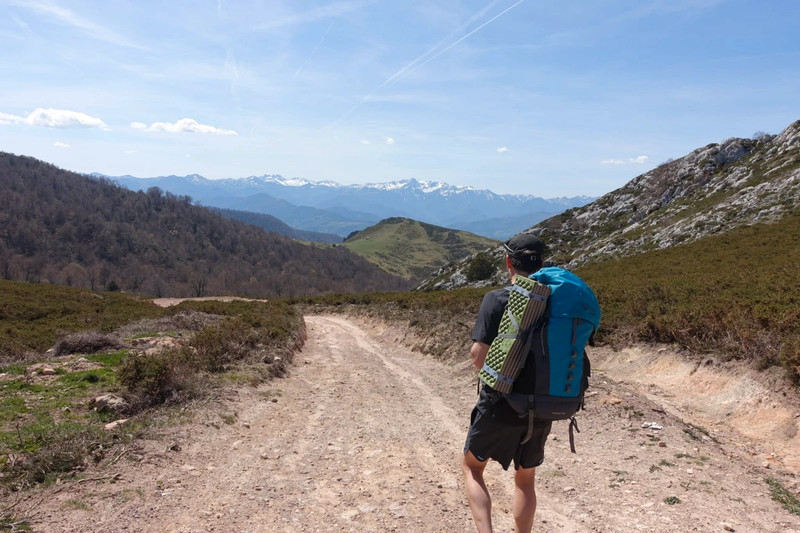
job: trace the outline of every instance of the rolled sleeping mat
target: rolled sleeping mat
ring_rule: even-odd
[[[524,366],[527,353],[523,353],[526,341],[519,333],[525,331],[545,314],[550,288],[529,278],[518,275],[510,289],[508,304],[500,323],[497,337],[492,341],[483,367],[479,373],[479,378],[488,386],[500,392],[510,393],[514,382]]]

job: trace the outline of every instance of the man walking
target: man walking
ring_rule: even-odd
[[[472,412],[470,428],[467,435],[462,466],[468,502],[479,533],[492,533],[491,498],[482,475],[489,459],[497,460],[505,470],[514,462],[515,472],[514,476],[515,490],[513,509],[516,533],[530,533],[536,508],[535,468],[543,462],[545,443],[551,428],[551,422],[535,420],[532,435],[526,442],[528,427],[527,420],[520,420],[505,400],[500,399],[496,391],[485,385],[481,389],[478,402]],[[496,338],[509,295],[508,288],[487,292],[482,302],[472,334],[473,343],[470,353],[474,365],[479,371],[483,366],[492,341]],[[544,248],[542,241],[532,234],[519,233],[505,243],[505,260],[512,284],[518,275],[528,277],[542,267]],[[533,393],[532,376],[525,371],[534,365],[528,365],[514,384],[514,392]]]

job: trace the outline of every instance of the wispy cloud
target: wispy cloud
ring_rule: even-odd
[[[33,126],[39,126],[55,128],[99,128],[105,130],[111,130],[101,119],[76,111],[66,110],[38,108],[27,116],[19,116],[0,112],[0,124],[25,124]]]
[[[296,81],[295,80],[299,74],[305,67],[309,62],[317,50],[321,45],[325,39],[329,32],[334,22],[331,22],[328,26],[326,30],[320,39],[313,48],[304,62],[297,70],[293,76],[292,81]]]
[[[635,158],[631,158],[630,161],[631,163],[642,164],[647,162],[649,158],[649,157],[645,155],[641,155]]]
[[[387,137],[384,142],[388,145],[394,145],[395,143],[395,142],[394,138],[390,137]]]
[[[174,123],[162,122],[155,122],[148,127],[146,124],[139,122],[134,122],[129,125],[133,128],[140,130],[157,132],[178,133],[196,133],[227,136],[237,136],[238,132],[231,130],[219,128],[212,126],[198,123],[196,120],[189,118],[183,118]]]
[[[432,61],[440,56],[502,16],[526,0],[518,0],[518,1],[483,23],[476,28],[447,45],[441,48],[447,40],[440,41],[439,43],[421,55],[390,76],[373,91],[365,96],[357,103],[350,108],[338,119],[328,126],[332,126],[343,120],[372,97],[375,92],[404,78],[428,63]],[[489,4],[477,15],[471,18],[469,23],[472,23],[475,19],[483,16],[496,2],[496,0]]]
[[[133,154],[138,153],[138,150],[134,149],[127,149],[123,151],[125,152],[123,153],[128,154]]]
[[[294,13],[281,17],[277,17],[264,23],[258,24],[255,30],[268,30],[311,23],[321,20],[340,17],[351,12],[359,10],[371,4],[375,3],[375,0],[369,0],[367,1],[344,1],[317,7],[305,11]]]
[[[26,9],[53,19],[62,24],[76,28],[96,39],[116,45],[131,48],[143,50],[147,48],[127,39],[106,27],[98,24],[52,2],[47,1],[17,0],[11,0],[9,4]]]
[[[439,46],[439,45],[429,50],[395,73],[384,81],[381,87],[394,83],[412,73],[423,66],[432,61],[482,29],[525,1],[526,0],[518,0],[518,1],[485,22],[440,50],[434,52]]]
[[[58,141],[54,143],[53,142],[53,146],[60,148],[68,148],[71,146],[67,143]]]
[[[359,142],[364,145],[369,145],[370,143],[370,141],[365,139],[363,139]]]
[[[497,152],[499,153],[503,153],[508,152],[508,148],[504,146],[502,147],[497,148]]]
[[[607,165],[624,165],[626,161],[619,159],[609,159],[608,160],[604,160],[600,163],[602,164]]]

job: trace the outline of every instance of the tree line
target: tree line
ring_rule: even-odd
[[[193,203],[190,197],[171,194],[154,187],[144,192],[128,191],[104,178],[89,177],[64,170],[32,158],[0,152],[0,279],[60,284],[100,290],[122,290],[155,297],[180,297],[233,294],[250,297],[284,297],[307,296],[336,292],[369,292],[407,289],[407,282],[386,273],[343,247],[313,247],[221,215]]]

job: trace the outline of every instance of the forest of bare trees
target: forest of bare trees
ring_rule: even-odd
[[[121,290],[157,297],[173,296],[234,295],[253,297],[293,297],[335,292],[362,292],[406,289],[407,282],[389,275],[343,247],[312,247],[220,215],[208,209],[194,205],[189,197],[172,195],[154,187],[145,192],[131,192],[101,178],[93,178],[63,170],[35,159],[0,152],[0,279],[59,284],[102,290]]]

